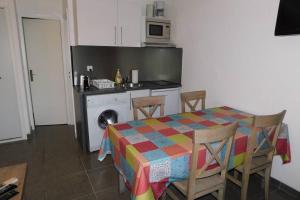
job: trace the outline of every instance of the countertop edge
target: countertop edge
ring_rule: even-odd
[[[153,90],[165,89],[174,88],[178,88],[182,86],[182,85],[178,83],[174,83],[174,84],[162,86],[153,84],[144,86],[139,88],[126,88],[128,89],[123,88],[115,87],[117,88],[103,89],[99,89],[93,86],[91,86],[91,88],[87,90],[82,89],[80,86],[73,86],[74,91],[80,94],[81,95],[89,96],[90,95],[99,95],[106,94],[123,93],[129,91],[144,90],[148,90],[146,89]]]

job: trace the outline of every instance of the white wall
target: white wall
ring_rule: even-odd
[[[300,178],[298,170],[300,166],[300,126],[299,122],[300,104],[300,86],[299,82],[300,66],[300,36],[274,37],[274,32],[278,8],[279,0],[254,0],[250,1],[236,0],[174,0],[175,9],[173,14],[174,19],[176,43],[183,48],[183,90],[192,90],[206,89],[208,92],[207,105],[212,106],[226,105],[256,114],[272,114],[287,108],[287,114],[284,121],[289,125],[292,160],[290,164],[282,165],[280,158],[276,158],[273,165],[272,173],[273,177],[300,191]]]

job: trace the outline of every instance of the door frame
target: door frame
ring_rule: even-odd
[[[20,13],[18,17],[21,43],[22,58],[24,67],[25,87],[26,88],[27,104],[30,122],[31,128],[33,130],[35,130],[35,126],[34,117],[33,107],[31,95],[30,82],[30,78],[28,72],[28,67],[27,56],[26,52],[25,39],[23,25],[23,18],[41,19],[46,20],[57,20],[60,24],[60,29],[61,41],[63,56],[63,64],[64,88],[66,97],[65,100],[67,116],[67,125],[74,125],[74,109],[73,92],[73,88],[71,61],[71,56],[68,49],[69,45],[69,39],[65,29],[66,25],[65,19],[61,16],[49,15],[44,15],[28,13]]]
[[[27,134],[29,134],[31,130],[30,129],[30,122],[28,118],[28,114],[26,96],[24,84],[23,70],[22,61],[22,57],[20,49],[20,44],[18,28],[17,19],[16,8],[15,1],[9,0],[0,0],[0,8],[4,9],[6,13],[7,19],[7,24],[9,36],[10,50],[11,57],[13,66],[14,80],[16,84],[16,88],[18,108],[19,112],[21,129],[22,133],[22,137],[14,139],[2,141],[0,143],[5,143],[3,142],[22,140],[27,139]]]

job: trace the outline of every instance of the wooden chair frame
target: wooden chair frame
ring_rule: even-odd
[[[181,189],[187,197],[188,200],[195,199],[204,195],[218,191],[218,195],[217,196],[218,200],[224,199],[225,194],[226,180],[226,176],[231,149],[233,141],[238,125],[237,121],[236,123],[227,126],[222,128],[211,130],[196,130],[193,137],[193,146],[191,168],[190,174],[189,178],[187,182],[187,186],[184,190],[181,182],[177,182],[173,183],[174,186]],[[204,164],[201,169],[197,169],[199,149],[204,146],[209,153],[210,151],[211,157]],[[200,179],[206,180],[200,186],[204,188],[197,192],[197,180]],[[219,154],[223,148],[226,148],[225,156],[223,161],[220,159]],[[174,199],[178,199],[176,195],[169,189],[167,189],[167,194]],[[213,169],[207,169],[214,160],[219,166]],[[213,148],[210,144],[216,142],[220,142],[217,148]],[[211,183],[216,177],[219,181]],[[210,185],[206,187],[205,184],[210,182]]]
[[[206,91],[204,90],[200,91],[187,92],[181,93],[181,104],[182,112],[186,112],[185,105],[188,105],[192,112],[196,111],[196,108],[198,104],[200,101],[201,99],[201,109],[205,109],[205,107]],[[191,101],[195,100],[194,104],[192,106]]]
[[[237,185],[241,187],[241,200],[246,200],[250,174],[257,173],[265,178],[264,180],[265,190],[265,200],[269,200],[269,182],[272,165],[273,157],[276,150],[276,145],[279,133],[281,128],[282,122],[286,112],[286,109],[280,113],[274,115],[260,116],[255,116],[253,122],[253,127],[251,135],[248,141],[247,150],[244,163],[242,166],[238,166],[234,171],[234,175],[232,176],[228,174],[227,178]],[[239,172],[242,173],[242,180],[240,181],[238,177]],[[257,142],[259,134],[262,136],[262,140]]]
[[[140,110],[143,115],[147,118],[152,118],[153,115],[159,106],[160,108],[160,116],[164,116],[165,98],[165,96],[152,96],[150,97],[143,97],[133,98],[132,100],[133,108],[134,120],[138,120],[138,110]],[[145,107],[149,107],[149,113],[145,108]]]

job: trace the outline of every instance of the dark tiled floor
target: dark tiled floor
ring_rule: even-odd
[[[23,162],[28,162],[28,169],[25,189],[24,200],[118,200],[130,200],[129,193],[118,194],[118,182],[117,173],[113,166],[112,160],[109,156],[102,162],[97,161],[97,153],[87,154],[82,152],[74,137],[73,126],[50,126],[38,127],[36,131],[28,141],[18,142],[0,145],[0,167]],[[260,185],[260,179],[255,178],[251,178],[249,190],[249,199],[258,200],[263,199],[263,190]],[[281,191],[271,186],[270,200],[291,200],[296,199]],[[238,188],[229,182],[227,185],[226,199],[231,200],[238,200],[240,193]],[[212,196],[208,195],[198,200],[214,200]]]

